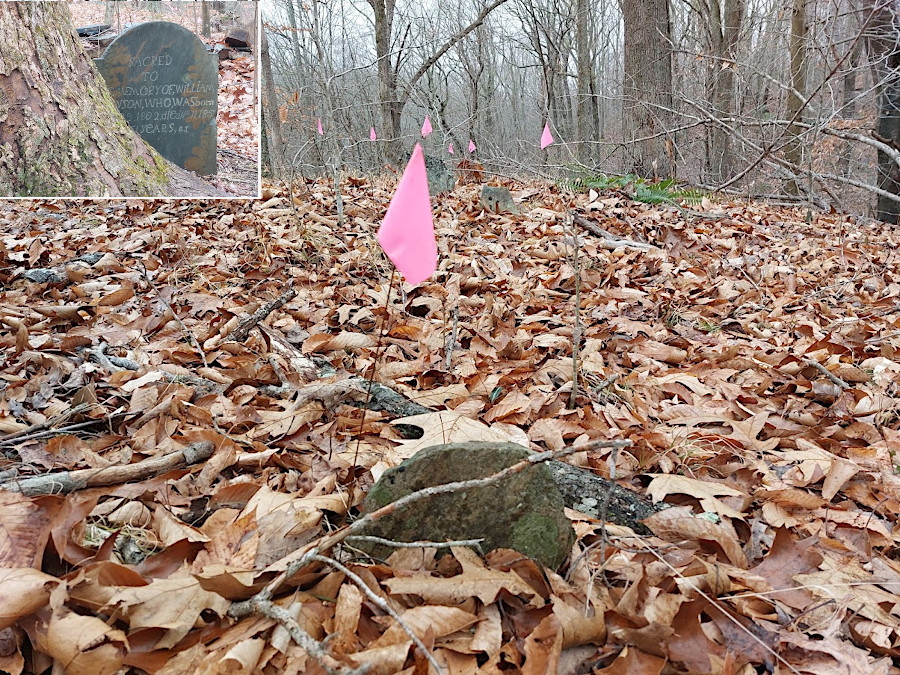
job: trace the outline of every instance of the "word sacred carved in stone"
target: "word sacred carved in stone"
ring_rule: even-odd
[[[94,60],[121,113],[131,127],[148,143],[173,163],[202,175],[216,174],[216,125],[218,82],[218,57],[208,52],[202,41],[190,31],[174,23],[159,21],[139,24],[126,31],[107,47],[102,57]]]

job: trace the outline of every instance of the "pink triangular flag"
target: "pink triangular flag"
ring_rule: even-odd
[[[421,130],[421,134],[423,138],[428,136],[433,131],[428,114],[426,116]]]
[[[320,118],[318,118],[317,121],[317,126],[318,134],[320,135],[324,135],[322,123]]]
[[[448,153],[452,155],[455,154],[454,149],[452,144],[451,142],[448,146]]]
[[[468,147],[469,152],[471,153],[475,151],[476,150],[476,146],[473,140],[470,139]]]
[[[437,268],[437,252],[424,156],[420,143],[416,145],[387,210],[384,221],[377,233],[378,240],[385,253],[409,283],[415,285],[430,277]]]
[[[554,139],[550,131],[549,126],[549,122],[546,122],[541,138],[540,148],[543,149],[550,145],[550,144],[554,143]]]
[[[370,139],[371,141],[375,141],[377,139],[377,135],[374,126],[370,128]]]

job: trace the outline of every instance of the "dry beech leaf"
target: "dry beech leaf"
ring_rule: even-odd
[[[0,568],[0,630],[14,625],[21,619],[35,612],[49,603],[51,595],[53,589],[59,587],[62,582],[57,578],[30,568]]]
[[[65,609],[59,609],[52,614],[44,632],[39,633],[38,643],[71,675],[111,675],[121,668],[126,646],[126,636],[122,631],[111,628],[98,618],[80,615]]]
[[[504,590],[523,599],[532,607],[541,607],[544,603],[531,587],[514,572],[503,572],[485,567],[480,558],[471,550],[463,548],[452,548],[453,554],[463,568],[462,573],[448,578],[432,576],[428,574],[418,574],[385,580],[384,584],[392,595],[405,594],[415,594],[432,603],[441,604],[457,604],[469,598],[476,597],[486,604],[494,602],[499,592]]]
[[[689,515],[679,515],[681,509],[675,508],[653,514],[644,520],[644,524],[662,539],[673,542],[685,539],[690,540],[705,540],[714,542],[720,546],[731,563],[744,570],[748,567],[748,562],[739,542],[733,534],[729,532],[720,524],[713,523],[706,519]]]

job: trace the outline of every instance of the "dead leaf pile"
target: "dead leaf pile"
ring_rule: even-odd
[[[0,671],[42,672],[55,662],[71,673],[113,673],[127,667],[154,673],[323,673],[323,660],[291,639],[293,625],[319,642],[332,669],[396,673],[445,673],[896,673],[900,657],[900,564],[896,559],[900,486],[894,455],[900,450],[900,236],[894,227],[829,215],[751,203],[704,202],[700,207],[637,204],[615,193],[572,195],[545,184],[508,184],[524,212],[516,217],[485,214],[478,205],[479,186],[467,186],[434,200],[440,269],[429,282],[389,291],[392,270],[374,239],[394,185],[355,177],[343,183],[345,224],[338,226],[330,185],[267,186],[261,201],[21,201],[7,205],[0,222]],[[622,437],[635,443],[628,451],[578,453],[569,460],[672,507],[649,518],[650,537],[570,511],[579,541],[562,571],[545,570],[511,550],[480,556],[464,547],[438,558],[433,548],[402,549],[385,561],[367,559],[346,543],[289,578],[273,600],[275,611],[234,618],[228,612],[278,577],[296,557],[349,521],[373,480],[422,447],[450,440],[508,440],[544,450]],[[375,379],[401,395],[394,404],[364,411],[365,377],[375,367]],[[570,222],[568,211],[639,247],[616,245]],[[578,381],[573,381],[576,278],[580,278]]]

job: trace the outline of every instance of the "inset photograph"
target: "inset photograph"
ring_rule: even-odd
[[[255,49],[259,21],[257,2],[190,2],[147,0],[72,2],[0,2],[0,198],[102,197],[258,198],[260,189],[258,84]]]

